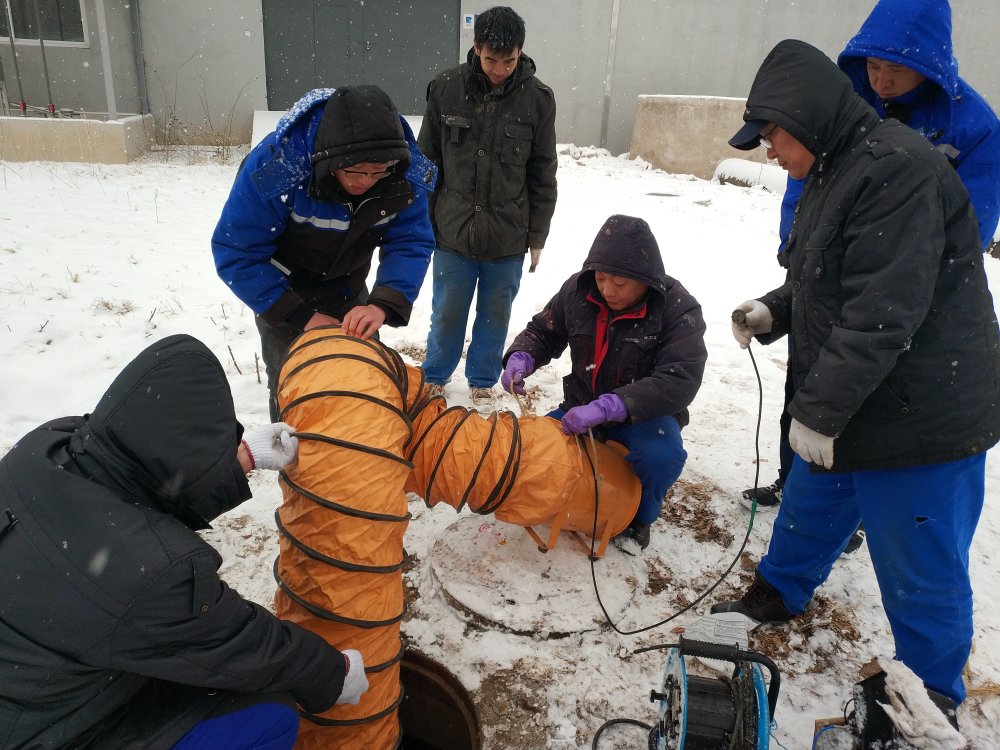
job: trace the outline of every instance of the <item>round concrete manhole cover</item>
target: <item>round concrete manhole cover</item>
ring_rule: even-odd
[[[431,555],[431,569],[448,603],[475,624],[484,627],[496,627],[519,634],[555,637],[598,629],[605,620],[595,594],[588,554],[572,535],[563,532],[555,548],[543,554],[524,529],[482,516],[468,515],[451,524],[434,544]],[[647,573],[641,558],[629,557],[610,544],[605,557],[595,562],[595,571],[601,599],[610,616],[617,622],[637,593],[645,588]],[[543,539],[547,538],[548,529],[543,527],[537,530]]]

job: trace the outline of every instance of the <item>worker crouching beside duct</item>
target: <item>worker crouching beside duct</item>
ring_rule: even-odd
[[[541,524],[598,536],[602,555],[608,539],[626,528],[639,503],[640,485],[620,452],[610,445],[591,444],[585,451],[576,439],[562,434],[557,421],[498,412],[487,418],[465,408],[446,408],[443,398],[429,396],[421,369],[406,365],[398,353],[379,343],[346,336],[336,326],[310,330],[294,342],[282,367],[277,394],[282,420],[295,426],[299,440],[298,463],[280,478],[284,501],[276,515],[281,550],[275,566],[277,614],[319,634],[338,649],[354,648],[362,652],[370,687],[358,705],[337,705],[321,715],[304,715],[297,748],[352,750],[393,750],[403,740],[396,711],[403,697],[399,676],[403,647],[398,633],[405,608],[402,583],[403,539],[409,517],[406,492],[416,492],[430,505],[443,502],[528,528]]]

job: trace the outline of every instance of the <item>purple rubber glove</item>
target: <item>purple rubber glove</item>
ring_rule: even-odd
[[[514,351],[509,357],[505,368],[500,379],[501,386],[504,390],[521,395],[526,395],[524,384],[524,379],[535,371],[535,363],[531,354],[521,351]]]
[[[628,416],[628,410],[621,398],[616,393],[606,393],[587,404],[569,409],[562,418],[561,423],[563,432],[570,435],[585,433],[589,429],[605,422],[624,422]]]

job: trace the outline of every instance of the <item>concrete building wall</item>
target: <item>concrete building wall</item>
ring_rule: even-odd
[[[140,2],[142,39],[150,106],[160,132],[167,131],[173,142],[212,144],[249,143],[254,109],[267,109],[263,38],[262,6],[260,0],[227,0],[221,3],[206,4],[203,0],[134,0]]]
[[[119,114],[141,112],[141,102],[132,1],[138,5],[149,109],[156,123],[158,142],[168,130],[173,142],[209,144],[249,142],[254,109],[267,109],[260,0],[233,0],[209,6],[200,0],[102,0],[108,31],[108,47],[114,87],[114,105]],[[84,0],[86,32],[85,43],[44,43],[54,106],[90,112],[108,112],[96,0]],[[48,103],[38,41],[17,40],[18,64],[25,100],[31,105],[45,107]],[[16,106],[18,94],[8,38],[0,38],[0,52],[9,100]]]
[[[84,43],[45,41],[44,48],[53,102],[56,109],[68,108],[79,111],[108,112],[98,24],[96,0],[83,0],[85,39]],[[109,40],[109,53],[117,109],[121,112],[139,113],[139,106],[136,68],[133,55],[131,23],[127,0],[103,0]],[[17,39],[15,43],[18,67],[25,101],[32,106],[44,108],[49,104],[39,41]],[[9,39],[4,35],[0,40],[0,54],[9,101],[16,108],[18,91]]]
[[[591,0],[548,0],[544,3],[512,0],[508,3],[524,17],[527,29],[525,51],[537,62],[539,77],[554,89],[558,103],[557,134],[560,141],[600,146],[610,36],[617,11],[617,28],[608,107],[606,147],[614,153],[628,151],[638,95],[685,95],[745,98],[757,67],[774,44],[787,37],[804,39],[835,58],[874,7],[875,0],[844,0],[832,5],[826,0]],[[995,73],[997,56],[996,39],[1000,31],[1000,4],[993,0],[952,0],[954,45],[962,76],[989,101],[995,110],[1000,110],[1000,78]],[[462,0],[462,16],[476,14],[497,3],[477,0]],[[462,55],[472,44],[472,30],[462,29]]]
[[[875,0],[843,0],[833,6],[823,0],[548,0],[498,0],[509,3],[527,20],[526,52],[538,63],[538,76],[555,90],[557,101],[557,135],[560,141],[605,146],[615,154],[629,149],[639,95],[677,95],[745,97],[757,67],[772,45],[786,36],[806,39],[834,57],[870,12]],[[134,53],[130,2],[139,7],[149,104],[161,136],[168,129],[178,142],[249,141],[254,110],[267,110],[261,0],[237,0],[208,4],[200,0],[102,0],[106,13],[117,108],[121,112],[139,112],[140,104]],[[88,39],[84,45],[45,44],[55,106],[96,111],[107,111],[96,16],[96,0],[84,0]],[[995,75],[997,35],[1000,31],[1000,4],[994,0],[953,0],[954,38],[961,74],[1000,110],[1000,77]],[[21,75],[28,102],[43,106],[47,103],[37,42],[17,42]],[[17,101],[8,41],[0,38],[0,49],[10,97]],[[487,0],[461,0],[461,16],[473,15],[495,4]],[[472,31],[459,18],[460,62],[472,44]]]

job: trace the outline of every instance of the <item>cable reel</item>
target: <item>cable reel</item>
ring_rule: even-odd
[[[780,675],[774,662],[766,656],[731,646],[686,639],[682,636],[679,644],[656,647],[669,649],[660,689],[651,691],[650,702],[659,701],[658,722],[650,729],[648,750],[767,750],[770,743],[770,727],[778,697]],[[732,676],[712,678],[688,675],[686,657],[713,659],[733,663]],[[766,682],[762,665],[771,677]]]

